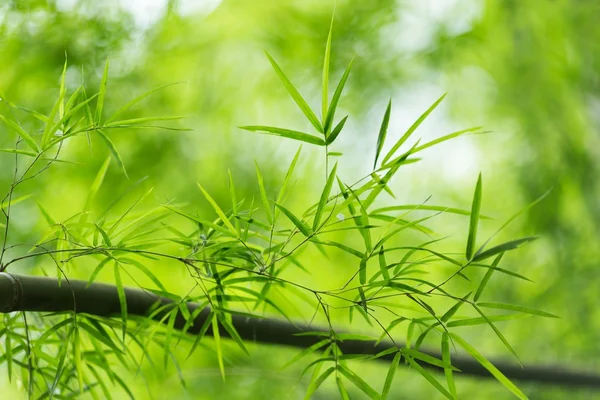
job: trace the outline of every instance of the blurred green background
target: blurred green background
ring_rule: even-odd
[[[504,220],[552,187],[551,195],[502,233],[509,239],[536,233],[541,239],[505,258],[506,267],[535,281],[523,284],[499,277],[488,287],[487,298],[539,308],[560,315],[561,319],[531,318],[498,324],[525,364],[555,364],[600,373],[600,267],[600,116],[600,3],[590,0],[522,1],[444,0],[433,1],[338,0],[332,46],[332,80],[337,81],[351,58],[357,56],[338,114],[349,113],[347,129],[335,150],[345,153],[338,170],[348,181],[370,171],[379,124],[389,98],[394,99],[388,143],[393,143],[436,98],[448,91],[445,101],[414,135],[428,139],[480,124],[492,133],[461,138],[425,152],[423,161],[398,174],[392,185],[399,203],[417,203],[432,195],[432,203],[469,208],[473,186],[480,170],[484,178],[484,213],[496,219],[483,227],[491,234]],[[94,207],[101,210],[136,180],[148,175],[143,185],[156,187],[148,206],[171,200],[187,203],[212,215],[195,184],[199,181],[220,202],[228,202],[227,172],[230,168],[241,197],[252,197],[257,191],[253,160],[259,162],[269,190],[277,190],[298,144],[239,130],[239,125],[265,124],[309,131],[310,127],[275,76],[262,50],[268,50],[313,106],[319,104],[321,64],[334,1],[310,0],[200,0],[176,1],[8,0],[0,4],[0,90],[4,99],[46,113],[54,102],[66,53],[68,59],[67,86],[73,90],[83,81],[90,94],[96,92],[106,58],[111,59],[106,108],[109,114],[137,95],[164,84],[182,82],[154,94],[128,112],[127,117],[163,115],[187,116],[179,125],[195,129],[187,133],[155,129],[114,131],[110,134],[123,157],[130,179],[126,180],[113,160]],[[270,347],[251,348],[252,358],[243,357],[232,347],[227,381],[222,383],[213,352],[204,350],[182,364],[188,384],[187,393],[180,387],[175,369],[151,374],[147,381],[132,374],[130,378],[138,397],[173,398],[302,398],[308,378],[299,379],[303,363],[283,370],[279,368],[297,351]],[[109,151],[94,140],[91,154],[84,137],[70,142],[65,158],[84,165],[59,164],[34,183],[23,186],[18,194],[32,193],[59,220],[82,208],[90,185]],[[324,167],[320,151],[304,146],[292,207],[317,201]],[[33,201],[15,207],[10,243],[35,242],[44,224]],[[391,398],[436,398],[440,394],[416,373],[401,368]],[[512,398],[497,382],[460,378],[458,391],[466,398]],[[599,393],[523,384],[523,390],[533,398],[596,398]],[[466,335],[485,355],[511,358],[490,329]],[[456,235],[456,243],[463,243],[468,221],[451,217],[432,223],[435,230]],[[311,278],[314,284],[333,288],[344,263],[331,262]],[[360,374],[377,388],[382,386],[387,366],[363,362]],[[0,153],[0,192],[4,194],[11,182],[14,157]],[[174,290],[185,291],[184,274],[167,270],[159,273]],[[0,389],[3,398],[19,398],[18,382],[8,383],[3,372]],[[0,148],[14,147],[15,134],[1,125]],[[314,398],[338,397],[334,382],[327,382]],[[313,310],[301,310],[295,317],[306,320]],[[25,274],[37,265],[19,264]],[[84,277],[91,269],[72,272]]]

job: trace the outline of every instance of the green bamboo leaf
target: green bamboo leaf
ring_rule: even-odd
[[[164,88],[182,83],[183,82],[176,82],[174,83],[166,84],[146,92],[130,101],[120,108],[110,117],[106,119],[105,124],[108,124],[115,120],[117,116],[121,114],[151,94],[155,92]]]
[[[503,374],[494,366],[482,355],[478,351],[465,341],[459,336],[451,332],[450,335],[455,342],[457,343],[468,353],[485,368],[502,384],[510,391],[514,394],[519,398],[523,400],[527,400],[527,396],[520,390]]]
[[[197,184],[198,186],[207,200],[215,211],[221,220],[224,224],[229,230],[229,231],[235,235],[237,234],[235,227],[231,223],[225,214],[216,202],[204,188],[198,182]]]
[[[0,152],[10,153],[14,154],[18,154],[34,157],[38,155],[34,152],[18,149],[0,149]]]
[[[226,319],[225,315],[219,313],[217,315],[219,320],[221,324],[229,334],[230,336],[243,351],[249,356],[250,354],[243,342],[243,340],[233,325]]]
[[[8,199],[3,202],[0,203],[0,208],[5,209],[3,208],[7,208],[9,205],[13,206],[31,197],[33,195],[31,194],[27,194],[17,198],[13,198],[9,201]]]
[[[309,400],[317,389],[321,386],[321,385],[331,374],[335,369],[334,367],[330,367],[324,372],[311,382],[308,388],[304,398],[305,400]]]
[[[475,190],[472,204],[470,220],[468,236],[466,250],[466,259],[471,260],[474,250],[476,239],[478,225],[481,206],[482,190],[482,178],[480,172],[477,182]]]
[[[96,124],[99,125],[101,120],[103,110],[106,91],[108,77],[109,63],[108,58],[105,63],[104,69],[100,84],[97,103],[96,105],[95,120]]]
[[[333,25],[335,13],[335,9],[332,15],[325,50],[322,75],[322,112],[321,116],[323,121],[324,126],[328,107],[328,97],[329,79],[330,59]]]
[[[470,210],[465,210],[456,208],[423,204],[411,204],[409,205],[391,206],[379,208],[372,211],[372,214],[377,214],[386,213],[390,211],[411,210],[438,211],[438,212],[451,213],[461,215],[470,216],[471,212]],[[484,215],[480,215],[480,219],[492,219],[489,217]]]
[[[336,375],[336,382],[340,396],[342,400],[350,400],[349,394],[348,393],[346,389],[340,376],[338,375]]]
[[[213,322],[215,314],[214,311],[210,311],[209,315],[208,316],[204,322],[194,341],[194,342],[187,357],[188,358],[193,354],[197,347],[200,342]],[[202,310],[200,307],[198,310]]]
[[[501,315],[489,316],[485,319],[481,317],[460,319],[451,321],[446,324],[448,328],[452,327],[471,326],[479,325],[488,324],[488,321],[497,322],[519,319],[530,317],[526,314],[509,314],[507,315]]]
[[[316,116],[307,103],[282,70],[276,62],[266,50],[265,53],[275,71],[284,85],[288,92],[299,107],[318,132],[323,133],[323,128],[321,124]]]
[[[275,205],[282,211],[299,230],[303,235],[307,237],[311,236],[312,233],[310,228],[299,219],[289,210],[283,206],[277,203]]]
[[[232,175],[230,170],[228,170],[229,182],[229,187],[230,195],[232,206],[232,215],[234,219],[234,223],[237,234],[240,237],[241,233],[238,217],[237,219],[238,213],[237,205],[236,192],[235,187]]]
[[[383,245],[380,249],[378,257],[379,264],[381,273],[384,279],[384,280],[389,281],[390,277],[387,264],[385,257],[385,250]]]
[[[447,398],[451,400],[453,399],[452,395],[448,391],[430,374],[425,370],[411,357],[405,356],[405,358],[412,367],[416,370],[427,380],[442,394]]]
[[[384,115],[377,140],[376,153],[373,168],[374,169],[376,168],[377,162],[384,144],[387,133],[389,122],[391,111],[391,105],[392,103],[390,98]]]
[[[328,177],[320,198],[319,204],[315,213],[312,230],[316,232],[319,228],[319,225],[326,205],[336,176],[337,166],[337,162],[332,169]]]
[[[94,225],[99,233],[100,233],[107,247],[112,247],[112,244],[110,238],[106,232],[99,226],[96,224],[94,224]]]
[[[409,358],[417,359],[427,363],[441,368],[448,369],[456,371],[460,371],[458,369],[449,364],[447,364],[435,357],[429,355],[418,350],[410,348],[403,348],[399,351],[403,354]]]
[[[341,132],[349,116],[345,116],[336,126],[333,130],[328,136],[326,140],[326,145],[330,145],[334,142]],[[329,153],[332,154],[334,153]]]
[[[557,316],[557,315],[542,311],[526,307],[504,303],[492,302],[480,302],[482,303],[477,303],[477,307],[481,307],[499,309],[511,311],[515,311],[528,314],[536,315],[553,318],[561,318]]]
[[[33,138],[26,132],[16,123],[13,121],[8,119],[0,114],[0,118],[4,123],[18,134],[36,154],[40,151],[39,147]],[[13,152],[17,153],[19,151],[12,151],[9,149],[1,151],[6,151]]]
[[[295,356],[293,357],[280,368],[284,369],[306,356],[313,353],[317,350],[331,342],[330,339],[324,339],[320,341],[307,348],[300,352]]]
[[[488,133],[480,130],[484,127],[480,126],[470,128],[451,133],[417,147],[414,149],[414,153],[421,151],[438,144],[454,138],[459,137],[463,135],[472,133],[477,134]]]
[[[357,374],[350,370],[342,364],[338,364],[338,370],[350,381],[359,389],[368,396],[372,399],[380,399],[381,397],[376,391],[361,378]]]
[[[442,340],[441,344],[442,352],[442,359],[443,363],[447,365],[451,365],[451,359],[449,345],[449,337],[448,332],[444,331],[442,334]],[[448,388],[451,395],[454,400],[458,399],[452,368],[444,368],[444,372],[446,377]]]
[[[300,155],[302,149],[302,145],[300,145],[289,167],[277,197],[277,203],[281,204],[285,201],[287,194],[288,185]],[[275,215],[275,220],[278,214],[278,210],[276,210]]]
[[[346,82],[351,70],[354,58],[350,62],[342,76],[337,86],[328,109],[324,124],[324,130],[326,137],[330,137],[329,132],[332,126],[338,104]]]
[[[412,134],[429,115],[439,104],[444,98],[447,94],[443,94],[428,110],[427,109],[407,131],[396,143],[383,159],[382,164],[386,164],[386,163],[402,145]]]
[[[127,301],[124,288],[123,283],[121,278],[120,267],[119,263],[115,260],[113,269],[114,273],[115,283],[117,290],[121,311],[122,327],[122,336],[123,344],[125,340],[127,328],[127,320],[128,314],[127,305]]]
[[[255,160],[255,166],[256,172],[259,188],[260,195],[264,210],[266,216],[269,224],[273,224],[273,216],[270,203],[268,198],[264,184],[264,180],[259,168],[258,164]]]
[[[462,298],[458,300],[456,304],[449,309],[440,319],[442,322],[446,322],[450,320],[462,305],[465,303],[472,292],[470,292]]]
[[[116,147],[110,138],[101,130],[96,131],[100,137],[104,141],[113,157],[126,178],[128,178],[127,172],[125,166],[121,157]]]
[[[225,380],[225,373],[223,357],[220,334],[218,324],[218,314],[215,313],[213,316],[212,325],[213,336],[215,344],[217,356],[219,367],[221,374],[223,380]]]
[[[473,304],[471,304],[474,309],[480,314],[482,318],[486,320],[487,323],[492,329],[508,350],[512,353],[520,364],[520,360],[518,356],[515,351],[509,343],[504,336],[488,317],[481,310],[477,305]]]
[[[160,121],[164,121],[179,120],[187,118],[183,116],[153,116],[151,117],[144,117],[115,121],[109,123],[105,122],[103,125],[104,128],[119,127],[135,127],[135,125],[144,124],[148,122]]]
[[[397,367],[400,361],[402,354],[396,349],[390,349],[395,351],[396,353],[393,360],[390,365],[386,378],[382,392],[381,399],[385,400],[387,397],[391,388]]]
[[[297,131],[281,128],[266,126],[240,126],[239,128],[244,130],[262,133],[272,135],[279,136],[312,144],[323,146],[326,144],[323,139],[309,134]]]
[[[473,261],[481,261],[498,254],[511,250],[515,249],[519,247],[524,244],[531,242],[537,239],[538,237],[533,236],[531,237],[527,237],[511,241],[498,245],[480,253],[473,258]]]
[[[482,279],[476,291],[473,301],[476,303],[482,294],[487,284],[500,261],[504,254],[505,253],[500,253],[494,260],[491,266],[487,271],[485,275]]]

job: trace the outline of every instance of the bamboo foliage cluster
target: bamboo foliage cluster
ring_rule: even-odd
[[[34,258],[54,263],[56,277],[68,286],[69,269],[94,264],[88,279],[92,284],[103,271],[111,271],[120,301],[120,319],[76,313],[78,309],[60,314],[20,313],[5,314],[0,331],[4,353],[0,359],[12,380],[18,369],[29,395],[38,398],[69,398],[87,392],[110,399],[114,384],[133,396],[128,384],[117,372],[121,366],[131,370],[140,366],[138,351],[151,360],[150,347],[156,345],[164,349],[164,364],[172,363],[181,370],[173,349],[182,340],[188,343],[190,356],[210,333],[222,376],[226,376],[223,331],[247,354],[246,344],[231,321],[233,316],[260,318],[271,312],[289,320],[289,315],[273,298],[272,293],[287,293],[309,303],[328,324],[325,332],[304,332],[320,339],[289,362],[302,362],[305,356],[316,355],[315,361],[307,362],[305,372],[311,374],[305,395],[307,399],[327,380],[335,380],[341,397],[348,398],[347,386],[352,384],[371,398],[386,398],[392,387],[397,366],[404,361],[447,398],[459,398],[455,377],[459,371],[452,363],[452,348],[468,353],[519,399],[527,396],[458,333],[456,327],[487,325],[515,358],[514,350],[494,323],[534,315],[551,317],[555,315],[521,306],[480,300],[492,277],[499,275],[526,281],[525,277],[499,266],[504,253],[535,239],[528,237],[493,245],[491,237],[483,242],[477,235],[481,216],[482,178],[478,177],[470,210],[423,203],[379,207],[377,201],[383,195],[394,196],[389,184],[400,168],[419,161],[417,154],[432,146],[463,135],[483,132],[480,126],[455,132],[426,143],[406,146],[415,131],[445,97],[438,98],[384,154],[392,107],[390,99],[379,127],[373,171],[356,182],[347,183],[337,174],[344,158],[330,167],[329,159],[343,156],[329,149],[342,138],[348,115],[336,121],[336,112],[354,61],[350,62],[329,99],[329,68],[333,22],[332,18],[323,64],[321,118],[315,113],[272,56],[266,57],[295,103],[315,129],[317,134],[263,125],[241,126],[244,130],[274,135],[325,148],[326,179],[318,200],[299,214],[286,205],[302,148],[295,153],[277,196],[269,196],[260,167],[256,165],[259,199],[240,199],[233,174],[229,173],[229,205],[219,204],[200,182],[197,189],[214,211],[215,219],[205,219],[184,206],[170,203],[139,211],[137,205],[152,192],[142,193],[124,213],[115,213],[116,206],[139,190],[140,180],[94,219],[89,208],[103,181],[112,158],[127,177],[124,161],[109,135],[110,130],[156,127],[155,122],[173,121],[181,117],[144,117],[120,120],[120,116],[160,87],[133,99],[106,119],[103,110],[107,92],[108,61],[97,93],[89,97],[83,85],[68,96],[65,86],[66,62],[57,100],[47,115],[2,100],[11,112],[0,117],[3,123],[19,137],[14,148],[0,150],[15,157],[14,181],[1,205],[5,218],[0,271],[16,271],[20,262]],[[98,134],[110,152],[92,184],[84,210],[60,222],[39,205],[49,227],[36,244],[9,246],[11,206],[28,198],[14,196],[22,182],[36,177],[61,159],[60,154],[66,139]],[[349,362],[358,356],[342,352],[343,340],[361,340],[361,336],[339,333],[341,328],[332,317],[332,300],[343,303],[350,321],[360,317],[372,326],[379,340],[388,340],[394,345],[368,358],[392,358],[384,386],[377,390],[352,369]],[[285,275],[294,268],[311,273],[301,251],[313,245],[325,254],[344,254],[354,261],[344,286],[323,291]],[[460,256],[435,250],[440,241],[426,224],[429,219],[448,213],[469,217],[466,245]],[[143,276],[154,285],[151,292],[174,300],[149,310],[146,319],[134,317],[128,312],[124,276]],[[146,262],[157,260],[173,262],[186,269],[194,293],[183,296],[170,292]],[[43,127],[39,132],[27,132],[15,114],[20,112],[39,121]],[[427,238],[418,246],[399,245],[398,238],[408,231]],[[420,350],[423,343],[435,336],[439,343],[441,359]],[[194,337],[187,335],[200,311],[210,310]],[[474,289],[466,293],[452,289],[455,279],[471,283]],[[167,220],[182,217],[190,226],[186,232],[173,227]],[[424,362],[444,370],[443,381],[422,367]],[[438,282],[426,277],[433,268],[446,276]],[[397,328],[407,324],[406,339],[399,345]],[[353,240],[339,241],[336,232],[361,239],[358,247]],[[179,314],[187,321],[179,330],[174,327]],[[469,307],[477,316],[468,318],[459,313]],[[23,254],[9,259],[7,250],[23,250]],[[486,272],[481,280],[471,280],[481,269]],[[195,302],[199,306],[191,311],[186,303]],[[175,243],[177,251],[162,250]],[[382,320],[381,312],[394,317]],[[427,214],[423,217],[412,217],[416,212]],[[157,318],[163,324],[149,324]],[[503,229],[517,214],[498,229]]]

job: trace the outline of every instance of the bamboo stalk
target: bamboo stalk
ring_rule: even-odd
[[[33,312],[57,312],[72,311],[106,317],[120,317],[120,304],[116,286],[100,283],[93,283],[88,286],[87,282],[79,280],[64,280],[60,286],[56,278],[18,275],[1,272],[0,277],[0,311],[6,313],[18,311]],[[319,331],[328,332],[326,328],[301,324],[294,324],[284,320],[266,318],[256,319],[233,315],[231,321],[241,337],[245,340],[257,343],[307,348],[324,338],[313,336],[298,336],[299,333]],[[568,386],[575,386],[600,388],[600,375],[588,372],[571,370],[555,365],[532,365],[523,367],[500,360],[489,360],[507,377],[514,380]],[[154,306],[172,304],[174,301],[141,289],[125,288],[128,314],[145,317]],[[381,341],[345,340],[337,343],[343,353],[372,355],[395,346],[391,342]],[[476,361],[469,357],[461,355],[452,355],[452,364],[465,375],[492,378],[491,374]],[[205,308],[196,317],[193,325],[186,333],[197,334],[210,312],[210,308]],[[180,311],[173,326],[181,331],[187,321]],[[419,349],[424,352],[441,360],[441,352],[425,349]],[[422,366],[442,372],[440,368],[422,362]],[[194,303],[186,303],[191,313],[199,306]],[[391,361],[394,353],[377,359]],[[159,321],[169,310],[154,316]],[[220,331],[221,336],[230,336],[221,326]]]

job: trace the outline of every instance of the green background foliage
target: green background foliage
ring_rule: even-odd
[[[472,126],[482,126],[491,133],[461,137],[422,152],[420,164],[404,166],[390,185],[397,198],[388,197],[380,206],[421,203],[432,195],[431,203],[470,210],[474,184],[481,170],[483,177],[482,213],[495,219],[479,221],[479,245],[507,219],[552,188],[552,192],[498,235],[498,243],[539,234],[537,241],[504,257],[503,266],[534,281],[524,282],[496,276],[486,288],[485,300],[524,305],[558,314],[561,319],[529,318],[495,323],[524,363],[555,363],[583,370],[598,370],[600,316],[596,302],[600,287],[600,183],[600,142],[598,134],[600,29],[596,21],[600,6],[593,1],[464,1],[432,2],[344,0],[337,3],[331,46],[330,96],[352,59],[352,69],[333,123],[350,114],[342,134],[329,150],[344,153],[337,170],[345,183],[370,173],[388,100],[392,98],[383,155],[436,99],[447,92],[446,98],[412,136],[408,147]],[[0,98],[47,114],[56,100],[66,55],[65,85],[69,94],[81,84],[90,96],[98,92],[107,59],[111,62],[103,114],[109,117],[133,97],[170,83],[123,113],[119,119],[165,116],[186,117],[156,124],[170,128],[114,129],[109,133],[127,169],[127,178],[115,160],[100,138],[79,136],[66,145],[60,158],[81,164],[57,163],[39,179],[23,183],[14,196],[32,196],[13,207],[8,244],[34,243],[49,223],[41,210],[61,222],[83,208],[100,215],[120,193],[145,177],[126,201],[111,212],[121,214],[141,195],[155,188],[139,205],[149,209],[168,202],[193,210],[197,218],[214,220],[215,211],[197,186],[199,182],[219,205],[230,204],[229,173],[234,179],[237,198],[261,200],[254,161],[263,175],[265,192],[272,198],[279,191],[298,142],[241,130],[238,126],[269,125],[313,133],[314,128],[290,97],[263,52],[269,52],[320,118],[322,62],[334,4],[316,1],[225,0],[206,3],[167,1],[153,13],[140,1],[126,8],[121,2],[14,0],[0,5]],[[141,398],[157,392],[161,398],[302,398],[311,375],[300,377],[306,362],[281,369],[299,351],[247,343],[250,358],[232,341],[223,341],[227,378],[223,382],[211,337],[186,361],[187,350],[178,350],[187,387],[180,386],[177,369],[169,362],[165,369],[142,364],[143,376],[123,371],[133,392]],[[322,148],[304,144],[285,207],[297,213],[319,200],[327,176]],[[296,269],[286,277],[300,280],[320,290],[340,286],[348,279],[347,269],[356,259],[340,251],[325,260],[313,246],[301,256],[310,276]],[[436,398],[441,393],[414,371],[399,367],[389,398]],[[457,214],[426,221],[439,237],[451,235],[442,246],[446,251],[463,251],[470,220]],[[169,290],[184,296],[189,289],[185,270],[178,262],[148,260],[146,264]],[[481,353],[510,359],[512,355],[489,327],[478,328],[463,334]],[[480,398],[513,398],[498,382],[457,377],[459,393]],[[525,384],[520,388],[531,397],[588,399],[593,393]],[[388,367],[376,363],[349,362],[372,387],[382,388]],[[271,297],[292,319],[309,320],[314,311],[301,301],[287,301],[285,292]],[[0,152],[0,190],[4,194],[13,180],[14,155]],[[331,314],[341,326],[366,334],[374,329],[356,316],[350,325],[345,310]],[[0,114],[20,121],[28,132],[42,129],[38,121],[1,104]],[[22,261],[13,272],[25,274],[55,271],[40,258]],[[21,381],[2,372],[1,392],[22,397]],[[14,148],[17,135],[4,124],[0,124],[0,148]],[[334,379],[325,382],[314,398],[329,398],[340,395]],[[68,275],[87,280],[96,266],[78,262]],[[92,183],[107,164],[106,174],[94,197]],[[422,242],[423,238],[414,233],[401,238],[408,243]],[[347,385],[352,399],[365,395],[356,387]],[[171,228],[184,229],[186,221],[174,219]],[[114,282],[112,273],[101,272],[98,279]],[[394,332],[405,337],[406,324]],[[16,249],[7,253],[8,258],[21,255]],[[339,233],[336,238],[362,241]],[[160,361],[161,349],[152,349]],[[124,275],[125,284],[135,284]]]

